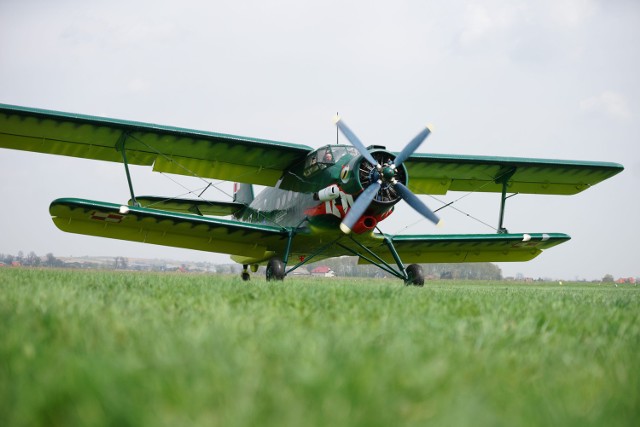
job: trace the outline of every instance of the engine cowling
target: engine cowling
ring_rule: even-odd
[[[374,197],[368,209],[371,213],[378,214],[388,210],[394,205],[400,201],[401,197],[392,184],[392,182],[399,182],[406,185],[408,181],[408,175],[404,165],[394,166],[395,155],[385,150],[375,150],[370,153],[381,167],[379,168],[373,165],[365,159],[360,157],[357,164],[357,178],[359,186],[363,190],[374,182],[382,181],[380,188]]]

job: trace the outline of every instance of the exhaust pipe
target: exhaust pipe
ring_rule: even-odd
[[[361,234],[365,232],[373,230],[377,226],[378,221],[375,217],[366,215],[361,217],[354,225],[351,231],[357,234]]]

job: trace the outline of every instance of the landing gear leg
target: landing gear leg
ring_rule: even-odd
[[[241,274],[241,277],[243,281],[249,281],[250,279],[250,274],[248,270],[248,266],[247,264],[243,264],[243,270]]]
[[[269,281],[275,280],[282,281],[285,275],[285,269],[283,261],[277,258],[272,258],[268,263],[266,269],[266,280]]]

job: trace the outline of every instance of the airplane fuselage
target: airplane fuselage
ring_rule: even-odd
[[[303,162],[286,171],[275,187],[268,187],[258,194],[248,207],[237,215],[237,219],[247,222],[267,224],[291,227],[306,225],[314,228],[338,231],[337,227],[363,190],[377,174],[353,147],[344,145],[327,145],[310,153]],[[373,230],[379,221],[383,220],[393,211],[393,207],[400,199],[384,187],[373,201],[354,229],[355,234]],[[393,160],[394,156],[380,148],[372,152],[383,162]]]

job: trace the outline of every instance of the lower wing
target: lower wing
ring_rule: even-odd
[[[124,206],[111,203],[70,198],[54,200],[50,206],[50,213],[56,226],[63,231],[74,233],[168,246],[250,257],[254,259],[268,259],[286,246],[288,233],[281,228],[267,225],[242,223],[238,221],[204,217],[197,215],[184,214],[140,207]]]
[[[527,261],[536,257],[545,250],[570,240],[570,236],[560,233],[533,233],[529,234],[479,234],[457,235],[399,235],[390,237],[397,252],[404,263],[451,263],[474,262],[496,262]],[[393,257],[387,246],[381,243],[378,247],[372,250],[386,262],[394,262]],[[361,257],[360,262],[367,263]]]

